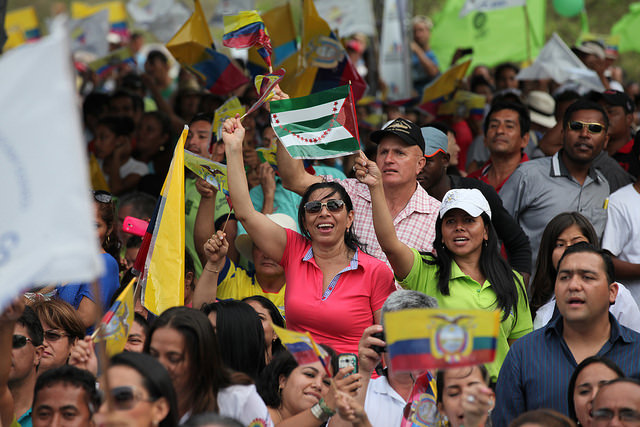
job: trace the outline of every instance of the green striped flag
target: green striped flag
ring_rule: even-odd
[[[354,153],[360,149],[356,115],[352,93],[349,85],[345,85],[303,97],[275,101],[271,101],[271,124],[279,139],[292,157],[298,159],[318,159],[338,157]]]

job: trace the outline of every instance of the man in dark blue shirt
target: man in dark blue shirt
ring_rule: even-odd
[[[621,326],[609,312],[609,305],[615,302],[619,287],[613,278],[614,271],[610,256],[586,243],[579,243],[568,248],[560,260],[555,285],[556,304],[560,314],[550,321],[546,327],[526,335],[513,344],[502,366],[497,384],[496,408],[492,415],[494,427],[507,426],[511,420],[526,411],[541,408],[551,408],[568,415],[567,389],[570,377],[577,364],[586,358],[594,355],[605,356],[613,361],[629,376],[640,378],[640,334]]]

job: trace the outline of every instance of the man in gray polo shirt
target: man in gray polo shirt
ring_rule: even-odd
[[[521,164],[514,172],[504,185],[500,193],[505,208],[517,221],[530,239],[534,266],[536,259],[542,234],[548,222],[561,212],[576,211],[587,217],[601,237],[607,220],[606,202],[610,192],[608,182],[600,172],[592,167],[593,160],[603,149],[608,141],[607,130],[609,125],[607,114],[599,104],[581,99],[569,106],[564,114],[562,134],[563,140],[563,148],[553,156],[537,159]]]

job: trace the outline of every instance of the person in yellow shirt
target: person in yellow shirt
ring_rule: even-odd
[[[262,295],[274,303],[284,317],[285,276],[283,267],[277,262],[267,257],[253,242],[250,236],[246,233],[238,235],[235,241],[236,248],[240,254],[252,261],[255,267],[255,273],[250,273],[236,265],[226,256],[229,246],[225,233],[218,231],[203,245],[207,260],[193,295],[193,308],[200,308],[202,304],[214,302],[216,298],[221,299],[234,299],[238,300],[255,295]],[[297,229],[295,221],[289,216],[281,213],[267,214],[267,217],[280,226],[293,230]]]

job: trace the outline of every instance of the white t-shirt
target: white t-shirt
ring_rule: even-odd
[[[632,183],[619,189],[610,195],[608,207],[608,217],[603,236],[602,243],[602,248],[607,250],[622,261],[638,264],[640,260],[640,195],[635,189]],[[635,299],[636,303],[640,303],[640,280],[631,280],[627,279],[622,281],[629,289]]]
[[[635,331],[640,333],[640,310],[629,290],[623,285],[618,282],[619,288],[615,303],[610,306],[610,312],[620,324]],[[550,301],[538,309],[536,316],[533,322],[533,326],[534,330],[544,327],[552,318],[555,307],[555,296],[553,296]]]
[[[365,401],[365,411],[373,427],[399,427],[403,419],[403,412],[407,402],[391,387],[385,376],[381,376],[375,379],[371,379],[368,385]]]
[[[254,385],[233,385],[223,389],[218,392],[217,399],[220,415],[233,418],[247,426],[273,427],[273,423],[270,417],[267,407],[258,393]]]
[[[131,157],[119,168],[119,173],[121,179],[127,178],[126,177],[131,174],[136,174],[142,176],[146,176],[149,172],[149,168],[146,164]]]

